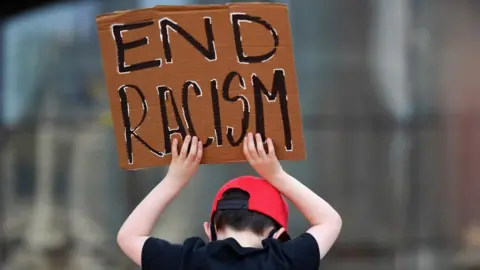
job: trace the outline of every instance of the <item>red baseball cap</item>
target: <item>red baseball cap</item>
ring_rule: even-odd
[[[213,201],[211,213],[211,225],[212,235],[215,235],[213,220],[215,214],[217,210],[225,210],[246,209],[263,214],[271,218],[282,227],[286,230],[279,238],[280,240],[285,241],[290,239],[290,238],[287,232],[288,226],[288,205],[287,203],[279,191],[264,179],[262,178],[251,176],[240,176],[229,181],[219,189]],[[241,189],[249,194],[249,200],[221,200],[224,193],[230,189]]]

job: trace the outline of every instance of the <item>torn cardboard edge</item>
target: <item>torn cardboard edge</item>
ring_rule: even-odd
[[[194,12],[201,11],[230,9],[231,7],[260,6],[264,6],[284,8],[288,8],[288,4],[278,3],[272,3],[252,2],[249,3],[231,3],[221,4],[199,5],[191,4],[193,5],[157,5],[153,7],[149,8],[134,9],[132,10],[114,11],[114,12],[102,14],[97,16],[96,19],[97,24],[102,23],[110,23],[113,21],[117,21],[121,20],[125,22],[129,22],[128,17],[131,13],[135,13],[136,16],[138,13],[149,12]]]

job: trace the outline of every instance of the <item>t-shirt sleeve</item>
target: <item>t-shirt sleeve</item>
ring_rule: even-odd
[[[142,249],[142,257],[141,262],[142,270],[175,270],[179,268],[179,265],[182,258],[183,245],[177,244],[173,244],[167,241],[157,238],[151,237],[146,240]]]
[[[295,269],[310,270],[318,270],[320,265],[320,254],[319,247],[316,240],[312,235],[308,233],[304,233],[298,237],[282,244],[282,249],[284,254],[288,257],[290,261],[293,265]]]

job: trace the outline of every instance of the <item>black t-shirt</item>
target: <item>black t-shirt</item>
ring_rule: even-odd
[[[237,241],[232,238],[211,242],[207,244],[201,239],[197,237],[189,238],[182,244],[172,244],[167,241],[151,237],[145,242],[142,252],[142,270],[215,270],[224,269],[233,270],[237,269],[242,270],[291,270],[295,269],[302,270],[318,270],[320,263],[320,256],[318,244],[312,235],[305,233],[295,239],[282,243],[275,239],[270,238],[262,241],[263,248],[244,248],[239,245]]]

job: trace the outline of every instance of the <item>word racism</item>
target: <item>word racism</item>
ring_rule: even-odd
[[[115,78],[118,82],[115,90],[117,97],[110,96],[116,131],[121,127],[123,134],[117,134],[117,146],[126,156],[127,165],[122,157],[119,164],[123,167],[132,169],[165,164],[170,161],[165,159],[172,152],[171,137],[178,134],[182,139],[188,134],[201,137],[208,160],[203,163],[226,162],[244,160],[240,151],[231,151],[240,145],[248,131],[260,133],[265,141],[266,137],[266,118],[263,99],[270,103],[277,103],[278,123],[267,125],[272,127],[268,135],[273,138],[276,145],[282,142],[284,151],[277,151],[286,153],[293,152],[292,120],[289,111],[288,86],[297,86],[291,83],[287,85],[287,76],[294,76],[294,72],[287,74],[284,65],[268,67],[266,63],[275,61],[276,56],[280,49],[279,31],[263,17],[241,12],[229,12],[231,33],[214,31],[214,15],[208,16],[206,10],[199,10],[203,17],[192,17],[191,20],[202,19],[205,36],[199,36],[196,32],[189,32],[189,27],[199,29],[198,25],[194,26],[190,23],[178,23],[170,18],[176,16],[173,12],[157,20],[136,20],[135,22],[111,23],[109,28],[115,44],[116,73]],[[243,31],[253,31],[257,35],[268,36],[272,45],[262,45],[261,52],[247,53],[249,46]],[[140,134],[140,130],[147,119],[158,119],[154,122],[155,130]],[[236,131],[233,123],[224,123],[222,114],[239,115],[235,119],[240,130]],[[163,52],[164,58],[153,56],[147,58],[141,53],[142,47],[151,51]],[[176,70],[175,74],[158,72],[170,66],[178,65],[189,71],[182,74],[182,68]],[[110,69],[107,73],[107,84],[111,95],[112,80],[108,78],[112,66],[107,65],[104,52],[104,69]],[[225,53],[236,54],[236,63],[221,61]],[[222,104],[241,104],[236,113],[234,109],[221,110]],[[304,158],[303,140],[300,144],[300,156],[284,156],[288,159]],[[210,148],[219,149],[224,145],[231,150],[209,154]],[[300,122],[298,100],[294,100],[296,109],[294,122]],[[302,141],[301,124],[297,123],[295,130],[301,133],[294,139]],[[242,23],[256,24],[256,28],[244,29]],[[118,80],[118,76],[130,76],[130,81]],[[219,49],[216,45],[232,44],[226,49]],[[163,141],[163,146],[161,150],[156,145],[158,140]],[[210,115],[213,125],[207,124],[206,118]],[[151,155],[147,158],[143,157],[146,148]],[[222,36],[222,43],[216,42],[216,36]],[[136,52],[138,56],[128,57],[130,52]],[[210,95],[209,103],[201,97]],[[139,116],[135,121],[132,115],[134,111]],[[143,148],[143,153],[139,156],[137,148]],[[248,97],[253,95],[253,108]],[[226,23],[220,17],[218,25]],[[232,41],[224,41],[225,37],[231,37]],[[263,79],[264,74],[270,74],[268,78]],[[254,123],[251,130],[251,115]],[[145,75],[133,77],[136,73]],[[155,82],[143,84],[146,80]],[[120,111],[121,117],[114,117]],[[172,75],[181,79],[171,79]],[[197,117],[198,121],[193,121],[193,116]],[[246,93],[251,88],[253,93]],[[208,73],[204,70],[214,70]],[[207,105],[210,109],[204,110]]]

